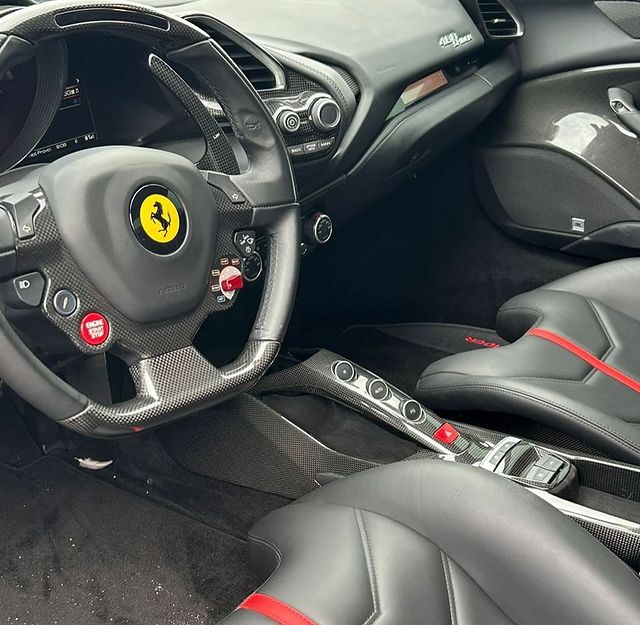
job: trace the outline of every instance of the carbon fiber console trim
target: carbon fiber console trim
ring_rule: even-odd
[[[436,414],[423,407],[421,417],[414,421],[401,417],[401,404],[412,399],[389,384],[389,398],[382,400],[375,399],[367,390],[368,383],[376,380],[377,376],[361,367],[355,365],[356,377],[351,381],[346,382],[338,379],[334,371],[334,365],[345,360],[339,356],[326,350],[321,350],[309,359],[288,369],[273,374],[265,378],[257,385],[255,392],[261,394],[280,391],[306,392],[323,396],[337,401],[379,420],[396,429],[406,436],[438,453],[445,455],[465,455],[470,461],[476,461],[486,454],[488,447],[480,447],[474,443],[469,444],[463,436],[446,445],[433,437],[435,433],[444,423]]]
[[[312,491],[318,486],[316,478],[319,474],[349,475],[376,466],[373,462],[351,457],[332,450],[292,423],[257,398],[244,394],[219,407],[207,410],[180,423],[179,427],[162,429],[157,433],[164,445],[175,460],[189,471],[256,489],[295,498]]]
[[[616,555],[637,571],[640,570],[640,525],[575,503],[535,489],[528,489],[542,499],[543,499],[575,521],[601,542]]]

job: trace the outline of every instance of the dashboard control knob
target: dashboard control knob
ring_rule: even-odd
[[[328,132],[334,129],[339,125],[341,118],[341,110],[336,101],[329,97],[321,97],[314,101],[310,109],[310,119],[312,124],[315,129],[321,132]]]
[[[350,362],[346,361],[339,361],[333,364],[333,372],[336,377],[340,380],[344,382],[352,382],[357,376],[355,368]]]
[[[277,122],[280,128],[284,133],[289,134],[297,132],[301,124],[301,119],[297,112],[290,109],[286,109],[279,113],[277,117]]]
[[[402,414],[407,420],[415,422],[421,418],[422,414],[422,407],[417,401],[413,400],[405,400],[401,406],[401,410]]]
[[[333,224],[331,219],[327,214],[321,213],[316,213],[309,218],[305,220],[303,228],[305,239],[312,245],[321,245],[327,243],[331,238],[333,231]]]
[[[371,397],[379,401],[384,401],[389,398],[390,394],[390,390],[387,384],[383,380],[379,379],[373,379],[368,383],[367,387],[367,391]]]

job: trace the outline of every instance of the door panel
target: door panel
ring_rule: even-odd
[[[483,204],[494,221],[517,237],[554,248],[604,259],[640,254],[640,112],[635,105],[640,105],[640,43],[615,24],[594,2],[581,0],[562,2],[520,0],[517,4],[525,19],[526,31],[518,46],[526,79],[495,114],[483,130],[476,160],[477,187]],[[637,29],[640,36],[640,2],[605,0],[607,12],[628,30],[633,32],[637,10]],[[619,4],[634,5],[621,12]]]

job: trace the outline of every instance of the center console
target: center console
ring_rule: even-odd
[[[515,481],[575,520],[635,569],[640,568],[640,468],[546,444],[542,444],[464,424],[444,420],[409,396],[360,366],[326,350],[320,350],[305,360],[264,378],[254,391],[258,396],[273,393],[317,395],[347,407],[415,442],[424,452],[420,455],[473,465]]]

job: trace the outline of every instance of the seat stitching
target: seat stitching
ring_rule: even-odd
[[[468,384],[466,385],[456,386],[454,390],[487,390],[515,396],[528,399],[535,403],[561,411],[574,420],[578,421],[595,431],[599,433],[604,433],[609,435],[622,445],[635,452],[640,451],[640,447],[615,430],[611,430],[605,426],[593,422],[587,416],[556,403],[543,400],[539,398],[525,393],[488,384]],[[452,390],[452,387],[447,387],[424,389],[420,389],[422,393],[428,394],[445,390]],[[636,426],[640,424],[625,422],[626,424]]]
[[[458,622],[455,601],[455,595],[451,578],[451,574],[447,557],[445,553],[441,551],[441,555],[444,577],[447,590],[451,621],[451,625],[457,625]]]
[[[377,582],[373,554],[371,548],[365,521],[361,510],[354,508],[355,515],[365,556],[370,587],[372,596],[373,610],[369,617],[365,620],[363,625],[370,625],[379,615],[379,604]]]
[[[599,359],[603,359],[613,351],[616,346],[610,335],[608,330],[604,322],[596,308],[593,301],[588,298],[584,298],[587,303],[591,309],[607,340],[609,344],[609,347]]]

